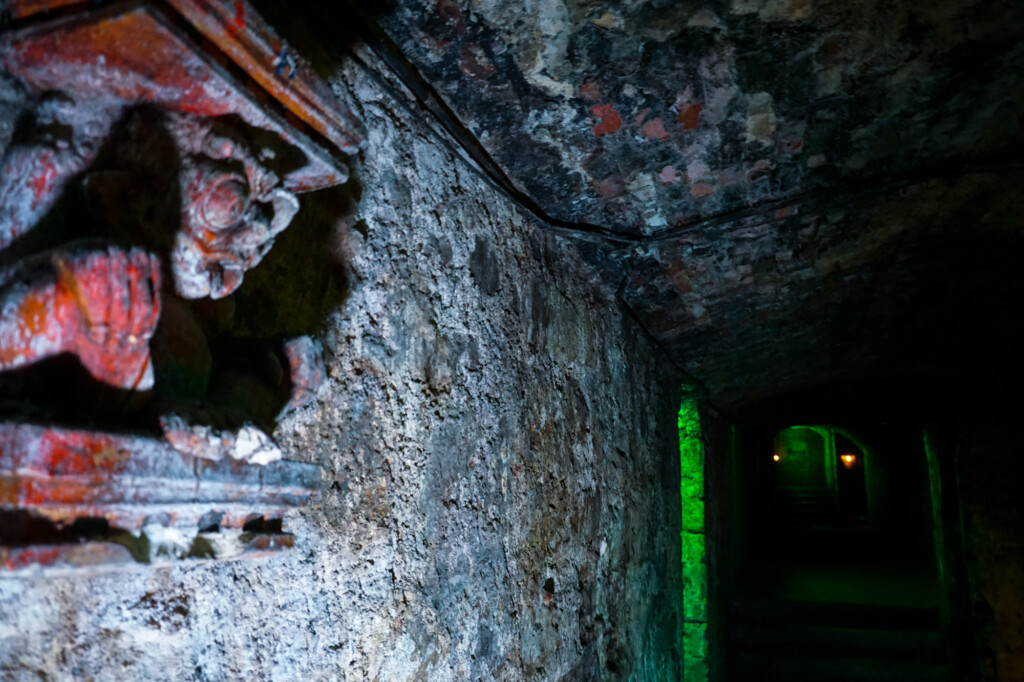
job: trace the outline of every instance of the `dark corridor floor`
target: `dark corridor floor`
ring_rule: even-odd
[[[750,561],[744,562],[746,570],[741,580],[743,596],[819,602],[928,607],[939,606],[941,596],[934,560],[927,549],[915,548],[912,544],[895,539],[884,540],[856,531],[795,531],[779,536],[770,543],[765,541]]]
[[[741,591],[732,602],[732,631],[726,679],[747,682],[950,682],[951,678],[939,617],[941,596],[934,561],[927,543],[911,543],[900,537],[882,538],[854,529],[792,530],[764,537],[744,565]]]

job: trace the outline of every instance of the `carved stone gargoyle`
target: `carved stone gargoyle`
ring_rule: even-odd
[[[263,430],[244,418],[203,420],[210,410],[175,400],[175,390],[161,390],[161,358],[174,367],[176,348],[204,345],[192,302],[223,299],[241,286],[246,272],[259,264],[299,210],[299,194],[344,183],[348,176],[342,156],[356,152],[362,140],[361,126],[296,54],[268,28],[247,3],[233,0],[161,0],[96,3],[74,0],[11,0],[7,5],[8,25],[0,39],[0,68],[17,78],[34,101],[0,164],[0,382],[50,358],[73,356],[96,382],[123,390],[138,414],[156,415],[164,439],[13,423],[0,424],[0,508],[50,509],[50,520],[64,522],[81,515],[56,488],[52,499],[33,497],[25,491],[47,489],[38,478],[58,475],[44,463],[20,470],[14,460],[39,451],[32,438],[56,444],[76,457],[89,457],[116,442],[126,461],[163,453],[170,458],[229,459],[247,467],[279,460],[280,452]],[[306,336],[287,340],[279,350],[291,406],[311,398],[324,375],[318,344]],[[102,516],[112,519],[110,509],[135,498],[129,489],[120,499],[107,485]],[[287,487],[289,467],[308,484],[308,466],[283,461],[277,480]],[[88,475],[95,479],[105,469],[93,466]],[[202,361],[194,363],[194,375],[205,371]],[[54,211],[65,214],[55,229]]]

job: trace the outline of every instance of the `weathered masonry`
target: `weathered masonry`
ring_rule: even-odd
[[[1019,682],[1024,678],[1024,524],[1017,485],[1024,284],[1021,176],[1024,147],[1024,3],[998,0],[688,0],[390,0],[373,3],[326,0],[6,0],[0,17],[0,680],[738,681]]]

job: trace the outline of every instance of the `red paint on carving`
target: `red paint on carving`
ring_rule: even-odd
[[[67,319],[60,312],[67,302],[60,287],[44,280],[32,283],[27,291],[16,289],[8,291],[0,300],[0,335],[5,342],[0,349],[0,370],[26,365],[64,350],[62,343],[63,333]]]
[[[32,189],[34,196],[34,203],[38,205],[38,201],[45,195],[48,183],[45,171],[37,173],[28,182],[29,187]]]
[[[81,514],[102,515],[85,507],[99,502],[109,494],[106,484],[112,477],[124,473],[130,455],[122,448],[112,435],[92,432],[50,430],[42,433],[37,442],[37,450],[30,459],[24,463],[25,471],[34,474],[21,479],[17,496],[19,505],[30,507],[53,505],[69,505],[78,507]]]
[[[292,395],[288,407],[299,407],[309,403],[319,388],[326,381],[326,373],[323,360],[322,348],[317,341],[307,336],[302,336],[288,341],[284,347],[284,352],[289,364],[290,376],[292,387]]]
[[[208,84],[195,78],[197,59],[194,55],[182,54],[178,46],[165,38],[163,28],[155,25],[145,13],[137,12],[106,21],[83,25],[72,25],[65,31],[55,31],[15,45],[16,54],[6,56],[4,66],[18,72],[35,88],[66,90],[84,96],[95,95],[96,82],[105,82],[107,93],[129,101],[159,101],[170,93],[182,110],[208,115],[220,115],[231,113],[234,97],[218,102],[207,91]],[[104,62],[96,62],[96,54],[104,54]]]
[[[702,106],[699,102],[686,107],[680,111],[678,121],[682,126],[684,130],[688,130],[697,128],[699,121],[699,115],[702,110]]]
[[[17,75],[36,91],[57,90],[85,99],[101,94],[130,102],[154,102],[186,112],[208,116],[241,115],[247,122],[280,133],[294,143],[289,129],[271,121],[253,100],[269,95],[280,102],[290,113],[320,133],[345,153],[355,152],[362,136],[357,121],[337,102],[329,88],[299,62],[287,79],[276,75],[282,44],[243,2],[182,2],[171,4],[225,55],[262,87],[262,91],[246,92],[210,69],[206,57],[194,51],[143,7],[106,16],[102,21],[68,22],[28,35],[20,34],[0,46],[0,68]],[[322,152],[303,142],[311,163],[291,174],[288,188],[307,190],[336,184],[342,180],[340,173],[324,160]]]
[[[149,388],[152,384],[148,342],[154,331],[160,315],[160,264],[156,256],[136,248],[127,251],[114,247],[69,248],[50,255],[50,268],[39,267],[25,280],[26,287],[7,288],[0,296],[0,335],[4,340],[0,353],[0,370],[23,366],[60,353],[74,353],[94,377],[109,384],[124,388]],[[47,172],[43,170],[38,177],[45,179]]]
[[[0,334],[6,340],[0,351],[0,370],[22,366],[61,353],[74,353],[95,378],[110,384],[125,388],[150,388],[151,382],[148,342],[154,331],[160,315],[160,264],[156,257],[139,249],[123,250],[111,247],[59,252],[51,256],[52,270],[39,269],[35,279],[27,281],[28,287],[7,290],[0,298]]]
[[[39,166],[35,171],[28,183],[33,192],[33,203],[32,208],[34,209],[47,199],[53,190],[54,181],[59,174],[59,172],[53,161],[53,154],[48,152],[39,159]]]
[[[20,550],[12,557],[8,557],[5,562],[5,568],[9,571],[17,570],[32,565],[53,566],[61,556],[63,552],[62,548],[58,546],[45,546],[36,548],[30,547]]]
[[[12,19],[21,19],[37,13],[56,10],[64,8],[68,6],[79,4],[85,4],[86,0],[19,0],[9,4],[9,9]]]
[[[45,433],[39,443],[39,461],[47,470],[50,475],[91,476],[105,477],[118,469],[127,456],[116,448],[111,435],[81,431],[71,432],[49,432]]]
[[[234,18],[231,26],[236,30],[241,31],[245,26],[245,5],[243,0],[235,0],[234,6],[235,12]]]
[[[656,118],[649,121],[642,126],[642,132],[647,139],[656,139],[660,141],[664,141],[669,140],[670,136],[665,129],[662,119]]]
[[[596,138],[604,134],[616,131],[621,127],[621,118],[618,112],[614,110],[612,103],[591,107],[591,113],[600,120],[593,129]]]

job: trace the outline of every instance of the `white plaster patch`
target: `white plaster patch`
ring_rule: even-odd
[[[143,527],[142,532],[150,543],[150,555],[151,559],[163,556],[177,559],[183,557],[188,553],[190,542],[181,531],[173,527],[165,527],[157,523],[149,523]]]
[[[252,425],[247,424],[240,429],[235,440],[235,448],[230,453],[233,458],[249,461],[254,464],[263,465],[282,459],[283,455],[280,450],[263,431]]]
[[[648,227],[658,229],[665,227],[668,223],[658,209],[657,202],[657,186],[651,173],[639,173],[628,186],[629,191],[642,205],[642,215]]]
[[[543,47],[534,55],[532,63],[522,70],[528,82],[556,96],[571,99],[574,95],[574,88],[569,82],[558,79],[565,67],[570,33],[570,25],[568,11],[561,0],[539,0],[534,3],[526,3],[525,12],[536,17],[539,31],[543,37],[539,44]]]

